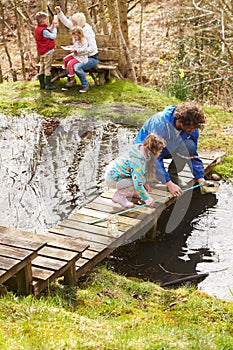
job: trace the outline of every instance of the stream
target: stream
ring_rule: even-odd
[[[104,173],[105,167],[114,157],[125,154],[138,129],[130,129],[126,126],[115,124],[101,120],[97,122],[78,118],[78,116],[52,121],[33,114],[19,117],[7,117],[0,114],[0,179],[1,185],[0,208],[0,225],[38,233],[46,232],[50,228],[58,225],[75,208],[79,208],[93,199],[106,189],[104,182]],[[201,195],[198,191],[194,191],[189,210],[179,225],[172,232],[166,233],[166,224],[172,212],[172,207],[164,211],[159,219],[157,229],[159,233],[158,237],[153,241],[142,240],[131,243],[128,249],[124,246],[117,249],[107,260],[109,267],[116,271],[127,275],[158,282],[165,282],[178,277],[196,273],[209,273],[207,277],[198,284],[197,288],[211,295],[228,300],[233,300],[233,268],[232,245],[233,219],[232,215],[233,199],[233,186],[222,182],[217,193]]]

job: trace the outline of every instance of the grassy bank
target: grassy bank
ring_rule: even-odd
[[[118,349],[122,350],[181,349],[214,350],[233,349],[233,303],[221,301],[210,297],[193,289],[164,290],[152,283],[131,280],[108,271],[104,267],[100,267],[87,276],[85,280],[79,283],[79,288],[66,289],[57,284],[52,287],[48,296],[42,296],[38,299],[31,296],[26,298],[16,297],[10,294],[0,300],[0,348],[6,350],[20,349],[29,350],[40,350],[44,349],[55,350],[71,350],[86,349],[111,350]]]

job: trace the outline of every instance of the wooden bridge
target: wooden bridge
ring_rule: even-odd
[[[4,284],[9,288],[24,294],[32,292],[37,295],[59,276],[64,276],[64,282],[72,285],[76,284],[78,278],[90,270],[118,247],[131,241],[145,236],[148,231],[156,227],[157,220],[162,211],[175,201],[164,185],[158,184],[152,184],[152,191],[151,195],[155,201],[155,208],[149,208],[135,199],[135,208],[126,210],[112,202],[111,198],[114,192],[110,191],[102,194],[81,208],[72,212],[60,225],[51,229],[43,235],[4,227],[0,227],[0,284]],[[218,162],[223,154],[200,154],[205,166],[205,172],[207,179],[211,171],[212,167]],[[118,218],[118,230],[109,231],[107,217],[112,214]],[[185,168],[180,177],[189,187],[193,185],[189,169]]]

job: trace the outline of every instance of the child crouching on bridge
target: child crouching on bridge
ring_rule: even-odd
[[[131,208],[135,205],[125,197],[134,197],[140,199],[145,202],[148,206],[153,207],[154,205],[154,199],[148,194],[149,187],[146,183],[147,176],[151,176],[151,171],[155,174],[154,161],[160,154],[165,145],[164,139],[154,134],[148,135],[143,144],[133,145],[131,150],[126,158],[117,158],[114,160],[107,166],[105,174],[105,181],[108,187],[112,188],[117,190],[112,197],[112,201],[121,205],[126,208]]]

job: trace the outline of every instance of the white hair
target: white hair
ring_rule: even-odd
[[[77,23],[78,26],[83,27],[85,26],[86,22],[86,18],[84,14],[85,13],[74,13],[76,14],[72,15],[71,20]]]

